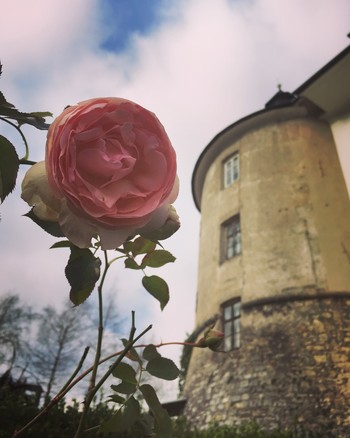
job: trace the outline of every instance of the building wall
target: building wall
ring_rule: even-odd
[[[203,189],[201,207],[201,232],[199,258],[198,293],[196,320],[198,325],[213,315],[213,309],[219,309],[220,303],[235,296],[241,296],[243,301],[284,293],[291,293],[291,289],[311,285],[326,290],[350,291],[350,231],[349,227],[350,205],[331,131],[326,123],[311,119],[300,119],[279,123],[271,123],[248,133],[221,153],[208,170]],[[236,213],[240,213],[242,233],[242,255],[220,264],[220,225]],[[227,189],[222,189],[222,161],[237,150],[240,154],[240,179]]]
[[[220,304],[234,297],[240,297],[242,302],[242,347],[227,354],[198,350],[193,352],[186,380],[185,393],[188,399],[186,413],[192,422],[201,427],[212,421],[229,424],[254,419],[267,427],[278,425],[291,427],[296,423],[312,428],[325,427],[330,432],[336,430],[341,437],[350,422],[350,204],[332,133],[328,124],[311,117],[301,117],[278,121],[272,117],[268,122],[251,129],[230,144],[214,160],[206,173],[201,200],[201,228],[196,320],[197,327],[220,311]],[[221,263],[220,225],[237,213],[241,214],[242,250],[240,255]],[[240,179],[227,189],[222,188],[222,162],[235,151],[240,153]]]
[[[240,423],[254,420],[267,429],[280,427],[299,430],[304,429],[321,432],[328,438],[335,437],[349,437],[350,423],[350,301],[340,298],[334,299],[320,299],[270,304],[243,311],[242,320],[242,348],[231,353],[215,353],[209,350],[198,350],[193,352],[193,361],[186,382],[186,393],[188,397],[186,416],[198,427],[203,428],[211,423],[226,424]]]
[[[343,173],[345,176],[346,181],[349,195],[350,195],[350,149],[349,145],[350,141],[350,112],[347,112],[340,117],[339,117],[331,123],[331,127],[334,138],[337,146],[337,150],[340,158],[340,160],[343,164]]]

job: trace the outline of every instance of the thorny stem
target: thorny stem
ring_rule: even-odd
[[[29,156],[29,147],[26,139],[20,128],[14,123],[9,120],[5,117],[0,117],[0,121],[1,120],[9,124],[15,128],[19,133],[24,143],[25,147],[25,154],[23,158],[19,161],[21,162],[22,160],[27,161]],[[25,164],[29,164],[27,163],[22,163]]]
[[[107,272],[110,266],[108,262],[108,258],[107,251],[104,251],[105,265],[104,269],[98,289],[99,318],[98,336],[96,352],[95,357],[92,374],[90,382],[89,391],[94,388],[97,374],[97,371],[101,354],[103,334],[103,304],[102,293],[103,287]]]
[[[70,377],[69,382],[71,382],[66,384],[51,401],[48,405],[44,407],[34,419],[20,430],[14,433],[13,438],[17,437],[34,424],[44,415],[66,395],[72,388],[84,378],[93,371],[93,366],[92,366],[81,374],[74,380]],[[177,345],[197,347],[197,343],[185,342],[167,342],[165,343],[161,343],[154,345],[157,348],[161,348],[162,346],[173,345]],[[105,357],[99,361],[99,365],[113,358],[121,355],[125,350],[121,350]],[[76,370],[72,375],[73,379],[82,366],[83,359],[86,357],[87,351],[85,352]],[[141,344],[137,345],[133,345],[133,348],[142,348],[147,346],[149,344]]]
[[[76,368],[70,378],[59,392],[57,396],[52,399],[35,417],[20,430],[14,432],[13,437],[14,438],[19,436],[37,422],[40,418],[48,413],[51,408],[59,402],[62,398],[75,384],[72,386],[71,384],[78,373],[82,367],[85,360],[89,351],[89,347],[86,347],[82,356]],[[62,396],[58,396],[61,394],[63,394]],[[79,381],[78,379],[76,383]]]
[[[94,397],[98,391],[122,360],[126,356],[128,352],[139,339],[152,328],[152,325],[148,326],[141,334],[134,339],[134,335],[136,330],[134,323],[134,312],[132,312],[132,326],[130,332],[128,343],[126,344],[124,349],[113,364],[97,383],[95,386],[88,391],[85,401],[84,409],[81,418],[75,437],[75,438],[79,438],[83,432],[86,420],[87,414],[89,410],[90,405]]]

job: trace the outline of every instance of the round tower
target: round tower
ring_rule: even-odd
[[[279,91],[266,108],[235,123],[217,135],[202,153],[196,165],[193,176],[193,195],[201,216],[196,326],[203,329],[216,318],[216,327],[224,331],[223,353],[196,349],[192,353],[185,386],[187,402],[185,413],[192,423],[202,427],[210,423],[231,424],[254,420],[266,428],[283,427],[325,431],[331,436],[346,436],[350,429],[350,203],[330,125],[322,116],[321,110],[307,100]]]

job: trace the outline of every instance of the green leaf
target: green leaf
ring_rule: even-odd
[[[49,124],[47,124],[44,117],[51,116],[53,114],[46,112],[35,112],[29,113],[21,112],[13,106],[4,105],[0,105],[0,115],[6,118],[8,118],[16,121],[20,127],[22,124],[28,124],[33,126],[41,130],[46,130],[49,128]]]
[[[122,408],[107,421],[101,424],[99,431],[105,434],[116,432],[121,432],[126,430],[130,428],[136,421],[140,416],[141,412],[139,403],[134,397],[130,397]]]
[[[155,247],[156,247],[156,243],[142,237],[138,237],[133,241],[133,245],[132,246],[131,251],[133,255],[134,256],[147,253],[154,251]]]
[[[39,226],[45,231],[51,235],[55,237],[65,237],[58,222],[41,220],[35,215],[34,210],[34,206],[29,212],[24,215],[24,216],[29,218]]]
[[[59,241],[53,244],[50,248],[50,249],[61,248],[70,248],[71,244],[69,240],[62,240],[64,241]]]
[[[95,257],[89,249],[81,249],[71,244],[71,252],[69,260],[65,270],[66,277],[71,287],[70,298],[74,305],[78,305],[84,302],[89,296],[93,290],[97,281],[100,276],[100,270],[101,262],[99,258]]]
[[[111,394],[113,395],[109,395],[109,400],[107,401],[112,401],[116,403],[124,404],[125,402],[125,398],[122,397],[117,394]]]
[[[8,102],[5,97],[3,93],[0,90],[0,106],[4,107],[13,108],[14,108],[14,105]],[[1,63],[0,65],[0,72],[1,70]]]
[[[115,391],[123,394],[127,394],[127,395],[135,393],[136,389],[136,385],[129,382],[122,381],[120,384],[116,385],[111,385],[111,388]]]
[[[146,371],[150,373],[152,376],[160,378],[166,380],[174,380],[179,376],[180,372],[174,362],[170,359],[162,357],[157,357],[148,362],[146,367]]]
[[[15,187],[19,165],[19,159],[15,148],[11,142],[1,135],[0,136],[0,201],[3,202],[6,197],[12,192]]]
[[[172,438],[172,423],[170,418],[167,412],[161,405],[154,389],[151,385],[145,384],[140,386],[140,390],[143,394],[144,398],[152,413],[155,420],[156,428],[156,434],[157,438]]]
[[[133,246],[133,242],[129,240],[128,240],[124,242],[123,247],[125,252],[127,253],[131,252]]]
[[[154,345],[152,344],[150,344],[146,346],[143,351],[143,358],[148,361],[150,361],[161,356]]]
[[[142,283],[146,290],[160,302],[161,310],[163,310],[169,300],[169,289],[167,283],[161,278],[157,276],[153,275],[154,276],[143,276]]]
[[[126,356],[127,358],[140,364],[142,364],[141,358],[134,347],[131,347],[128,352]],[[129,341],[123,337],[122,342],[125,348],[129,343]]]
[[[152,252],[145,255],[143,259],[141,264],[142,268],[145,268],[146,266],[156,268],[160,267],[168,263],[173,262],[177,259],[168,251],[161,249],[163,250],[156,250]]]
[[[128,258],[124,260],[125,266],[125,268],[133,269],[138,270],[143,268],[132,258]]]
[[[117,366],[112,373],[114,377],[118,378],[125,382],[131,383],[135,385],[137,383],[135,370],[128,364],[124,362],[120,362]]]

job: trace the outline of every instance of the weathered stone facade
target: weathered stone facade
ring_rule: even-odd
[[[222,303],[234,298],[241,299],[241,347],[228,353],[215,353],[208,350],[193,350],[185,386],[187,402],[185,413],[192,423],[202,428],[211,422],[230,424],[253,420],[267,428],[305,428],[316,431],[325,431],[327,437],[350,437],[350,203],[330,125],[313,106],[303,102],[299,104],[264,110],[238,122],[216,136],[198,160],[193,179],[194,196],[201,213],[201,230],[196,317],[196,325],[200,326],[215,315],[220,315]],[[222,224],[238,213],[240,217],[241,235],[241,252],[228,260],[222,258]],[[239,179],[226,189],[222,182],[223,162],[234,153],[239,153],[240,167]]]
[[[327,437],[347,437],[350,429],[350,293],[347,297],[320,298],[309,291],[293,301],[263,303],[242,310],[242,347],[229,353],[216,353],[209,351],[193,351],[196,369],[189,373],[186,383],[186,393],[190,395],[190,402],[187,406],[186,414],[197,426],[202,427],[213,422],[220,424],[231,424],[254,420],[267,429],[277,427],[296,429],[306,426],[309,430],[325,432]]]

